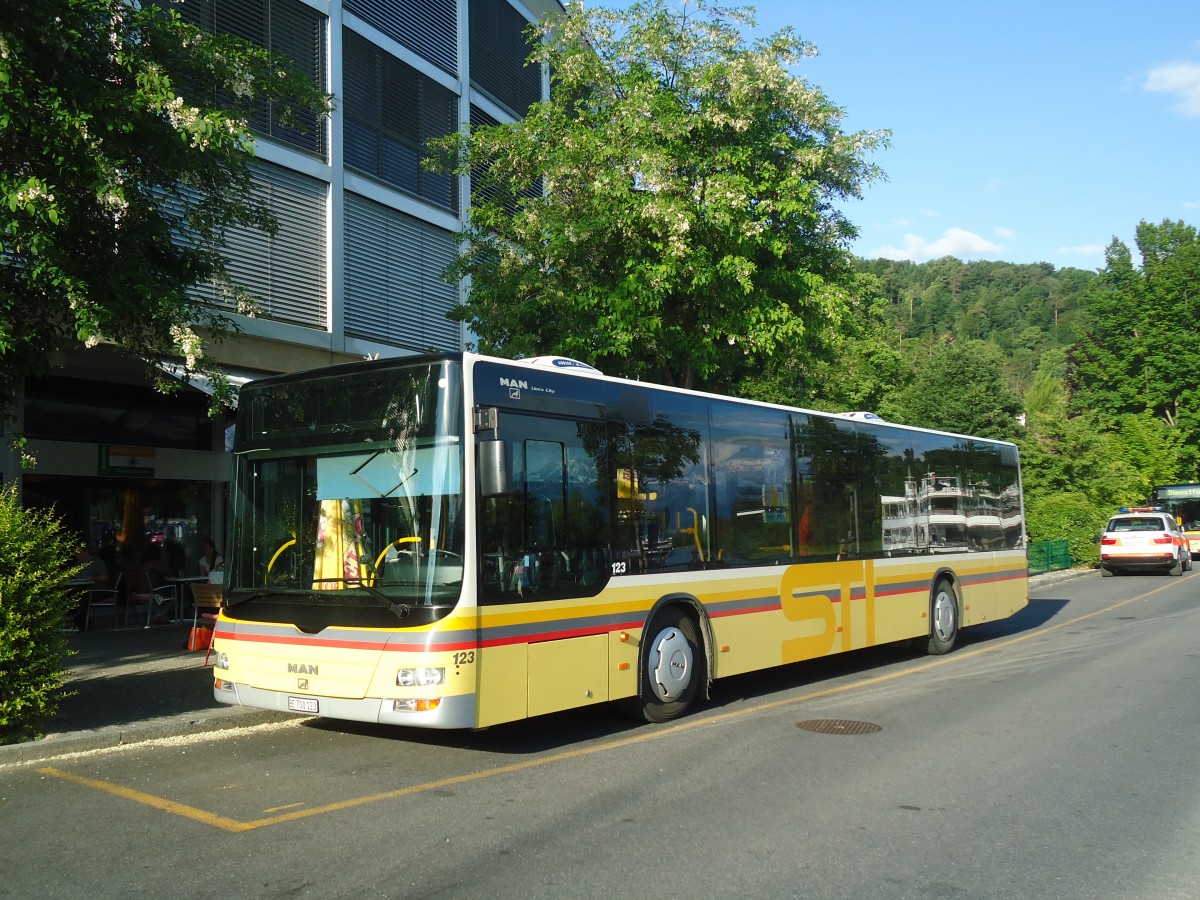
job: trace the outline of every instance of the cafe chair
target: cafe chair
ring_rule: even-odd
[[[207,666],[211,654],[212,638],[222,601],[223,591],[221,584],[202,583],[193,585],[193,595],[194,601],[192,634],[194,640],[199,628],[209,630],[204,665]],[[189,649],[200,649],[194,646],[189,641]]]
[[[86,632],[90,626],[90,622],[94,612],[111,614],[113,621],[113,628],[117,626],[117,617],[118,599],[122,574],[118,573],[111,587],[98,588],[94,587],[89,590],[89,594],[83,631]]]
[[[140,606],[146,606],[146,618],[145,627],[149,628],[156,613],[161,613],[170,603],[172,619],[177,621],[179,617],[178,602],[178,593],[175,585],[153,586],[147,573],[134,571],[131,575],[131,583],[127,616],[136,613]]]

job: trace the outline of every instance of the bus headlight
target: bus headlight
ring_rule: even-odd
[[[396,684],[402,687],[423,686],[434,686],[443,684],[445,680],[445,669],[441,667],[419,667],[415,668],[403,668],[398,670],[396,678]]]
[[[215,664],[215,668],[225,670],[229,669],[229,659],[226,653],[220,651],[216,653]]]

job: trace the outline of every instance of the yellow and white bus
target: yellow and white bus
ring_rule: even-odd
[[[1163,507],[1175,518],[1182,528],[1193,560],[1200,560],[1200,483],[1183,483],[1182,484],[1162,485],[1153,488],[1149,504]]]
[[[868,415],[838,416],[626,381],[559,357],[513,362],[468,353],[358,363],[249,383],[240,394],[223,608],[214,635],[215,696],[220,702],[352,720],[436,728],[479,728],[576,707],[618,700],[649,722],[678,718],[714,679],[874,645],[916,639],[933,654],[951,650],[961,628],[1010,616],[1028,603],[1019,453],[1008,443],[894,425]]]

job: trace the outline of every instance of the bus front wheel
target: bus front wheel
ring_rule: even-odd
[[[671,607],[656,616],[644,633],[646,637],[640,653],[641,665],[638,696],[632,702],[631,710],[637,718],[656,723],[670,721],[682,715],[694,700],[706,669],[704,656],[695,619],[677,607]]]
[[[927,652],[932,655],[941,655],[951,651],[957,639],[959,622],[957,598],[949,581],[941,578],[935,585],[930,601],[930,631]]]

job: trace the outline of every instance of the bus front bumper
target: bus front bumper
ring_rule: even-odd
[[[214,681],[214,697],[219,703],[251,707],[301,715],[317,716],[380,724],[439,729],[470,729],[475,727],[475,699],[473,695],[461,695],[442,698],[436,708],[420,710],[405,708],[404,701],[376,698],[353,699],[289,694],[226,681],[219,678]]]

